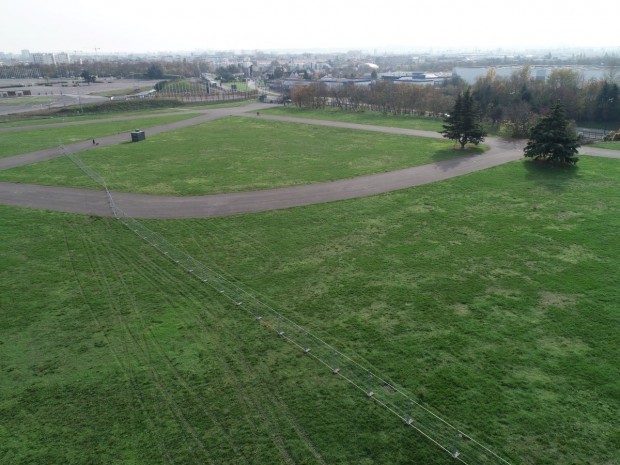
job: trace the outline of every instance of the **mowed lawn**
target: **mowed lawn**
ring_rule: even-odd
[[[209,266],[229,274],[284,313],[342,351],[364,362],[514,464],[614,464],[620,444],[617,415],[620,410],[619,370],[620,282],[618,160],[583,156],[576,169],[554,170],[517,162],[440,183],[374,197],[258,214],[206,220],[150,221],[146,224]],[[0,206],[2,237],[0,271],[0,441],[3,461],[13,464],[202,463],[251,463],[450,464],[453,459],[296,348],[286,344],[216,292],[194,280],[113,220]]]
[[[61,127],[42,127],[20,131],[14,131],[0,132],[0,158],[39,150],[91,139],[95,139],[103,136],[112,135],[124,132],[129,132],[138,128],[142,129],[196,117],[196,114],[188,113],[181,114],[135,118],[131,120],[115,121],[105,121],[82,124],[69,125]],[[128,142],[130,137],[128,133]]]
[[[32,117],[31,119],[12,119],[5,121],[0,121],[0,129],[7,128],[17,128],[25,126],[43,126],[51,124],[75,122],[83,124],[100,120],[119,118],[130,118],[137,119],[184,111],[178,108],[166,108],[164,109],[143,111],[134,111],[114,112],[91,114],[75,116],[56,116],[58,115]],[[18,116],[11,115],[16,118]]]
[[[604,142],[591,144],[584,146],[579,150],[587,154],[587,148],[590,147],[594,147],[613,150],[620,150],[620,141],[613,141],[611,142]]]
[[[394,115],[384,114],[374,111],[364,111],[358,112],[346,111],[335,109],[326,109],[322,110],[303,108],[289,106],[272,108],[263,111],[264,114],[295,117],[338,121],[362,124],[385,126],[396,127],[408,129],[424,130],[437,132],[441,131],[443,122],[441,119],[417,116],[405,115]]]
[[[36,104],[45,104],[49,103],[54,102],[54,98],[38,97],[19,97],[17,98],[4,98],[0,101],[0,105],[15,105]]]
[[[389,171],[477,153],[484,149],[477,147],[464,152],[453,149],[453,144],[446,140],[379,133],[239,117],[229,117],[207,123],[149,137],[143,142],[102,148],[79,155],[84,162],[104,177],[110,189],[120,191],[176,195],[191,195],[264,189],[334,180]],[[63,158],[0,172],[0,180],[7,181],[92,188],[94,184],[88,178],[84,178],[70,160]]]

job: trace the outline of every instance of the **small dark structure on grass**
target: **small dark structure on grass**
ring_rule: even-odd
[[[140,141],[145,140],[145,131],[137,129],[131,132],[131,134],[132,142],[136,142]]]

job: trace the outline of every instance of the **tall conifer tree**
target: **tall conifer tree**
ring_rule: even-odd
[[[556,164],[576,164],[578,160],[577,156],[579,145],[579,138],[575,132],[570,126],[569,122],[566,118],[562,105],[558,102],[547,116],[543,117],[531,130],[529,140],[524,150],[524,156],[530,158],[537,160],[546,160],[551,163]]]
[[[467,89],[464,94],[458,94],[453,111],[444,119],[443,130],[439,132],[446,138],[453,140],[458,141],[462,150],[468,142],[477,145],[484,140],[486,133],[480,121],[480,116],[474,99],[469,89]]]

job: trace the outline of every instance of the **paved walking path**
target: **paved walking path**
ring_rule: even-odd
[[[461,157],[421,166],[384,173],[328,182],[257,191],[186,197],[161,196],[127,193],[112,193],[117,206],[131,216],[137,218],[170,218],[213,217],[286,208],[363,197],[426,184],[470,173],[520,159],[523,155],[523,144],[491,138],[485,142],[492,148],[485,153]],[[111,211],[104,191],[0,182],[0,203],[11,205],[102,216],[111,216]],[[331,121],[244,113],[249,111],[256,112],[269,106],[261,104],[252,104],[242,107],[209,110],[206,114],[191,119],[159,126],[148,130],[149,135],[197,124],[230,115],[240,115],[248,117],[389,133],[440,138],[439,134],[433,132]],[[8,158],[0,160],[0,170],[61,156],[63,151],[56,148]],[[128,140],[127,134],[98,138],[100,146],[116,144]],[[620,151],[590,148],[586,152],[593,155],[620,158]],[[96,149],[91,142],[81,142],[65,147],[72,152]]]
[[[197,117],[153,127],[146,129],[147,135],[153,135],[199,124],[226,116],[239,115],[250,110],[267,108],[271,107],[269,105],[251,104],[246,106],[216,109],[210,110],[201,114]],[[51,159],[63,156],[63,151],[58,147],[54,147],[37,151],[3,158],[0,159],[0,170],[21,166]],[[129,132],[96,138],[99,145],[93,145],[91,140],[65,145],[65,149],[72,153],[94,150],[101,147],[123,143],[131,140]],[[63,126],[76,125],[70,121],[69,123],[60,123],[55,126]],[[109,120],[96,120],[96,122],[115,121],[116,117]]]

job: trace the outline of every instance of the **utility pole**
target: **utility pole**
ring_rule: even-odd
[[[94,62],[95,66],[95,73],[93,73],[97,76],[98,74],[97,67],[98,57],[98,50],[100,50],[100,48],[96,47],[94,47],[95,53],[95,58]]]

